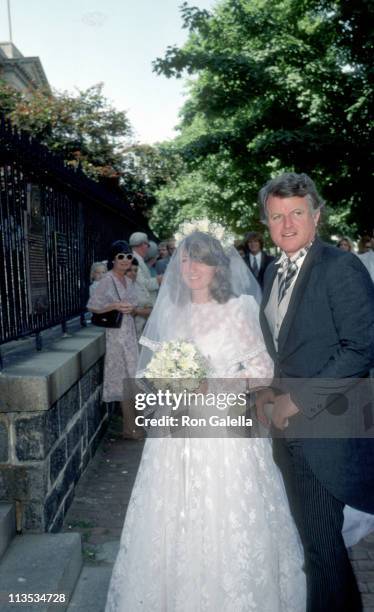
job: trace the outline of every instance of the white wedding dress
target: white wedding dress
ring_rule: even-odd
[[[147,439],[127,513],[118,556],[114,568],[105,612],[250,612],[304,612],[306,598],[305,575],[303,571],[303,556],[295,525],[291,516],[281,475],[272,458],[271,442],[267,439],[231,437],[220,429],[221,438],[155,438]],[[258,320],[258,307],[252,297],[242,296],[221,304],[214,302],[192,306],[191,325],[194,341],[213,366],[215,378],[232,377],[272,378],[272,365],[264,346]]]

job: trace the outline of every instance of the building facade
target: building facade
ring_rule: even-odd
[[[37,57],[25,57],[12,42],[0,42],[0,79],[17,90],[25,93],[39,89],[50,91],[50,86],[39,58]]]

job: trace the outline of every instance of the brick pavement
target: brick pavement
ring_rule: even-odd
[[[120,537],[127,507],[141,456],[144,443],[121,439],[122,422],[120,416],[114,415],[111,420],[109,427],[92,461],[77,486],[73,502],[65,518],[63,531],[75,531],[81,533],[84,559],[86,563],[99,565],[113,562],[116,551],[116,545]],[[106,555],[105,551],[109,550],[112,544],[114,548],[113,554]]]
[[[374,534],[371,534],[351,549],[350,555],[357,578],[362,596],[365,612],[374,612]]]
[[[107,432],[93,460],[78,484],[75,497],[64,522],[64,531],[78,531],[82,536],[84,561],[90,565],[112,565],[118,549],[118,544],[127,507],[143,447],[143,442],[124,441],[120,438],[121,422],[119,416],[114,416]],[[374,612],[374,533],[353,548],[349,553],[357,576],[364,603],[364,612]]]

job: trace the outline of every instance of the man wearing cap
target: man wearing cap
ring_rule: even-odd
[[[154,300],[156,299],[158,288],[162,281],[162,275],[157,275],[156,277],[152,277],[151,273],[144,260],[149,248],[149,243],[147,234],[140,232],[134,232],[129,239],[129,243],[135,256],[139,263],[137,280],[139,284],[143,285],[151,294]]]

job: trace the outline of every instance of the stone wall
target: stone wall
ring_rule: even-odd
[[[94,454],[113,407],[101,401],[103,358],[105,347],[104,331],[88,327],[76,333],[72,337],[60,339],[47,350],[22,359],[5,369],[0,376],[0,501],[10,501],[16,505],[18,528],[28,532],[59,531],[63,518],[73,498],[75,485]]]

